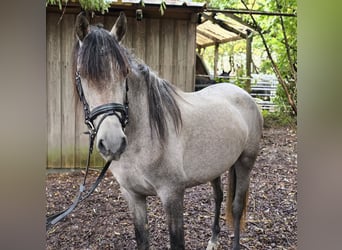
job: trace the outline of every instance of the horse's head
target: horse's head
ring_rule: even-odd
[[[94,131],[96,134],[96,146],[103,158],[107,160],[118,160],[125,149],[127,144],[126,136],[124,132],[124,128],[127,118],[127,107],[128,103],[127,96],[126,79],[130,69],[129,61],[120,43],[126,32],[127,22],[125,15],[121,13],[110,32],[99,26],[94,26],[90,25],[84,13],[80,13],[76,19],[75,31],[77,35],[78,41],[75,47],[75,51],[74,62],[77,74],[76,81],[77,86],[83,93],[85,101],[81,100],[86,107],[85,102],[89,104],[89,123],[90,127],[94,127]]]

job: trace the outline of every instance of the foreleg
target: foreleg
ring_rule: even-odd
[[[141,195],[134,193],[125,191],[123,193],[125,197],[129,204],[129,207],[132,213],[133,220],[137,245],[138,250],[145,250],[149,249],[149,239],[148,222],[147,217],[146,200],[146,196]]]
[[[184,235],[183,206],[184,190],[174,192],[164,192],[160,194],[160,198],[161,198],[166,215],[169,230],[171,250],[181,250],[185,249]]]

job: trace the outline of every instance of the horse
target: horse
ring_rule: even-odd
[[[127,19],[122,11],[110,31],[95,25],[91,25],[82,11],[76,18],[75,27],[76,40],[73,56],[73,66],[77,74],[88,109],[97,114],[91,125],[96,131],[95,147],[106,161],[111,161],[109,169],[119,184],[121,192],[128,204],[132,217],[138,249],[149,249],[149,239],[146,196],[158,196],[161,200],[169,230],[169,245],[171,249],[185,249],[183,213],[183,201],[185,189],[201,184],[210,182],[213,188],[215,203],[215,216],[207,249],[218,249],[220,228],[219,221],[223,193],[220,175],[229,170],[229,180],[226,213],[227,220],[232,223],[234,232],[233,250],[240,249],[240,230],[244,223],[244,215],[246,211],[250,178],[250,174],[258,153],[259,144],[262,134],[263,119],[256,104],[248,93],[238,87],[228,83],[212,85],[197,92],[184,92],[169,82],[161,78],[131,51],[121,44],[127,29]],[[112,112],[99,112],[109,108]]]
[[[222,73],[218,76],[222,76],[229,77],[232,70],[231,69],[227,72],[223,70],[222,69]]]

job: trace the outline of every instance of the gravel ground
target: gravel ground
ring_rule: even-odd
[[[296,249],[297,241],[297,149],[297,138],[295,130],[287,128],[265,129],[259,156],[251,176],[249,203],[246,228],[241,235],[241,241],[242,249]],[[117,183],[110,173],[107,173],[105,178],[93,194],[81,204],[65,219],[49,230],[46,235],[46,249],[136,249],[133,226],[126,202],[122,197]],[[187,190],[184,202],[185,206],[184,213],[186,249],[205,249],[211,234],[211,226],[213,218],[214,203],[210,184],[204,184]],[[68,207],[76,195],[83,177],[84,172],[74,171],[75,172],[53,173],[48,174],[46,180],[47,216]],[[165,218],[159,198],[155,197],[148,197],[148,213],[151,249],[167,249],[169,244],[167,227],[165,223]],[[220,249],[231,249],[233,235],[224,221],[224,206],[223,204],[221,220]],[[91,171],[88,183],[93,183],[99,173],[98,171]],[[227,174],[223,174],[222,179],[225,191],[227,183]]]

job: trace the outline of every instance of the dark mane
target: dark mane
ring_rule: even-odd
[[[110,79],[113,69],[111,63],[113,63],[114,69],[123,76],[127,77],[131,66],[136,65],[144,78],[147,86],[147,93],[149,116],[150,128],[155,130],[162,146],[166,140],[168,133],[168,128],[167,117],[170,117],[177,133],[179,132],[182,122],[181,112],[175,98],[177,94],[175,87],[165,80],[158,77],[150,70],[148,66],[142,63],[132,55],[130,51],[123,47],[105,30],[101,28],[93,27],[91,32],[84,38],[81,49],[77,41],[74,50],[74,55],[73,66],[76,71],[77,56],[79,59],[79,70],[82,77],[90,79],[97,83],[101,83],[105,84],[106,80]]]
[[[167,121],[167,115],[169,115],[177,132],[179,132],[182,122],[181,112],[179,108],[178,104],[175,98],[178,95],[174,86],[165,80],[158,77],[152,72],[147,65],[141,64],[140,63],[139,68],[143,75],[144,75],[147,86],[148,104],[149,113],[150,119],[150,127],[155,129],[159,138],[161,142],[165,142],[168,134],[167,133],[168,126]]]
[[[91,30],[88,35],[83,39],[81,49],[78,42],[76,43],[74,51],[74,65],[76,65],[77,56],[79,59],[79,71],[82,77],[86,78],[98,83],[111,79],[112,71],[114,68],[120,76],[126,77],[129,72],[130,65],[129,64],[128,59],[121,46],[118,42],[109,32],[102,28],[95,26],[91,26]]]

